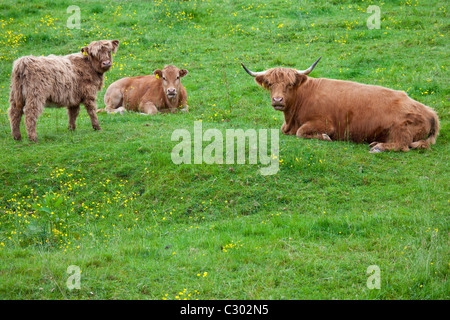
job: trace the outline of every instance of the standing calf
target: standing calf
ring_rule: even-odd
[[[434,144],[439,131],[439,121],[436,112],[432,109],[408,97],[406,93],[378,86],[361,84],[356,82],[327,79],[315,79],[307,76],[313,69],[320,59],[304,71],[286,68],[275,68],[260,72],[252,72],[242,65],[248,74],[254,77],[257,84],[270,91],[273,109],[283,111],[285,120],[281,128],[282,133],[305,138],[313,138],[330,141],[335,140],[347,140],[370,143],[371,153],[381,152],[386,150],[407,151],[411,148],[429,148],[430,144]]]
[[[97,111],[99,112],[106,111],[109,113],[121,113],[126,110],[139,112],[152,115],[161,112],[169,112],[174,113],[180,108],[186,112],[188,111],[187,98],[187,94],[186,90],[181,83],[181,79],[189,72],[184,69],[179,69],[172,65],[164,67],[162,71],[158,69],[154,71],[154,75],[149,75],[133,77],[127,77],[116,81],[109,86],[104,96],[105,108]]]
[[[112,54],[116,52],[119,44],[118,40],[103,40],[91,42],[87,47],[82,47],[81,52],[63,56],[52,55],[44,57],[26,56],[20,58],[14,62],[12,73],[12,80],[11,84],[9,116],[12,134],[15,140],[21,140],[20,125],[22,115],[25,114],[25,124],[29,140],[37,143],[36,125],[38,117],[42,113],[45,106],[67,107],[69,119],[69,130],[75,130],[75,122],[80,110],[80,104],[84,105],[90,117],[92,125],[95,130],[101,130],[96,113],[96,100],[98,91],[102,90],[104,73],[108,71],[112,65]]]

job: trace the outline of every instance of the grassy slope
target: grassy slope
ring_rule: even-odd
[[[448,180],[448,111],[448,14],[439,1],[394,1],[381,5],[381,30],[366,29],[367,7],[373,1],[317,1],[252,1],[191,1],[115,2],[102,5],[88,1],[80,2],[82,29],[66,29],[67,9],[71,1],[5,1],[1,3],[0,56],[0,143],[3,157],[0,167],[0,297],[7,299],[113,299],[230,299],[448,299]],[[311,76],[352,80],[407,91],[410,96],[434,108],[441,118],[441,134],[432,150],[369,155],[367,145],[301,140],[291,136],[280,136],[280,171],[274,176],[257,175],[258,165],[174,165],[169,154],[177,142],[171,142],[172,131],[179,127],[193,131],[194,120],[203,120],[203,129],[256,128],[280,128],[283,116],[269,108],[269,96],[240,68],[241,61],[254,70],[283,66],[304,69],[319,57],[323,57]],[[99,116],[102,132],[93,132],[87,114],[82,110],[76,132],[68,132],[66,110],[46,109],[38,124],[38,145],[12,141],[7,116],[9,79],[13,60],[22,55],[68,54],[97,39],[117,39],[121,41],[113,69],[107,75],[105,86],[122,77],[147,74],[170,63],[190,70],[183,82],[188,91],[191,113],[148,117],[135,114]],[[81,290],[67,290],[67,266],[76,264],[82,269]],[[381,290],[368,290],[366,268],[372,264],[381,267]],[[104,89],[97,97],[102,108]]]

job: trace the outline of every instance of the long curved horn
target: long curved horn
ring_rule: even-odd
[[[314,68],[317,64],[321,58],[320,56],[319,59],[318,59],[307,69],[302,71],[298,70],[295,70],[300,74],[307,75],[311,72],[312,72]]]
[[[257,72],[253,72],[249,70],[245,67],[243,63],[241,63],[242,66],[248,74],[254,77],[261,75],[262,75],[266,74],[267,71]]]

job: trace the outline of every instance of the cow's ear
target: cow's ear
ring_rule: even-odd
[[[156,76],[158,77],[156,78],[162,78],[162,71],[159,69],[156,70],[152,73]]]
[[[306,75],[298,74],[296,76],[296,83],[293,85],[298,86],[299,86],[303,84],[306,81],[307,77]]]
[[[182,77],[183,77],[188,74],[188,71],[185,69],[181,69],[179,73],[179,76]]]
[[[83,47],[81,50],[82,54],[86,56],[90,55],[89,54],[89,48],[86,46],[87,47]]]
[[[260,76],[256,76],[255,79],[256,83],[260,86],[266,89],[269,89],[269,87],[266,80],[264,75],[258,75]]]
[[[116,53],[119,45],[119,40],[113,40],[111,41],[113,48],[113,53]]]

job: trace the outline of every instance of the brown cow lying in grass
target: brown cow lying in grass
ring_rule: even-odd
[[[320,78],[316,79],[307,76],[313,69],[320,59],[320,57],[311,67],[303,71],[286,68],[275,68],[260,72],[252,72],[242,65],[249,74],[254,77],[257,84],[271,91],[272,108],[283,112],[285,121],[281,128],[282,133],[305,138],[313,138],[330,141],[335,140],[348,140],[360,143],[365,142],[370,143],[371,153],[393,150],[409,151],[410,148],[429,148],[430,144],[434,144],[439,132],[439,121],[436,112],[432,109],[408,97],[405,92],[390,89],[378,86],[361,84],[354,82]]]
[[[25,113],[25,124],[29,140],[37,143],[36,125],[38,117],[42,113],[45,106],[67,107],[69,119],[69,129],[75,130],[75,122],[80,110],[80,104],[84,105],[90,117],[92,125],[95,130],[101,130],[96,113],[96,100],[98,91],[102,90],[104,73],[108,71],[112,65],[112,54],[116,52],[119,44],[118,40],[103,40],[91,42],[87,47],[82,47],[81,52],[63,56],[52,55],[44,57],[24,56],[15,61],[13,66],[10,99],[9,116],[13,138],[21,141],[20,124],[22,116]]]
[[[123,78],[112,83],[108,88],[104,96],[105,108],[97,111],[98,112],[106,111],[109,113],[122,113],[126,110],[139,112],[152,115],[161,112],[169,112],[174,113],[180,108],[186,112],[188,111],[187,98],[187,93],[180,80],[189,72],[184,69],[179,69],[172,65],[165,66],[163,70],[158,69],[154,71],[154,75],[149,75]]]

